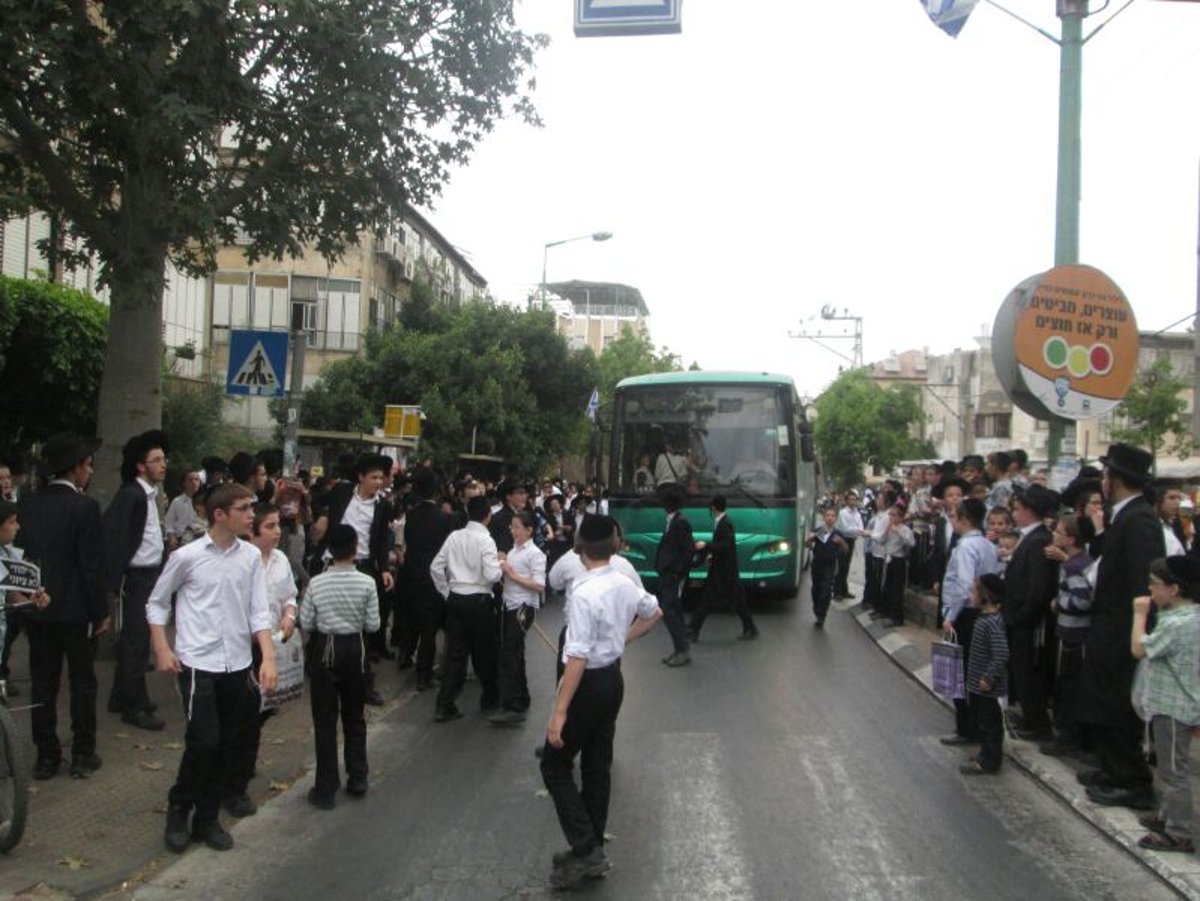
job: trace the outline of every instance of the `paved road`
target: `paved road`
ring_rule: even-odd
[[[739,628],[733,617],[713,617],[688,669],[669,671],[658,663],[669,641],[661,628],[630,648],[624,668],[627,690],[618,730],[611,818],[613,872],[581,893],[595,899],[986,899],[1160,899],[1175,895],[1024,775],[1010,769],[998,778],[965,779],[956,772],[960,754],[936,743],[949,724],[948,714],[896,668],[846,614],[834,610],[824,632],[813,630],[805,601],[771,607],[759,615],[763,637],[754,645],[733,640]],[[237,849],[222,856],[198,847],[137,891],[138,898],[392,899],[493,899],[546,897],[549,854],[563,846],[549,799],[544,796],[533,754],[551,694],[552,657],[531,635],[529,653],[537,714],[521,729],[499,730],[475,714],[452,724],[432,724],[432,696],[415,696],[371,733],[372,793],[361,803],[345,798],[333,813],[313,812],[303,799],[307,781],[236,828]],[[561,618],[554,608],[539,620],[553,633]],[[463,709],[475,703],[478,687],[469,682]]]

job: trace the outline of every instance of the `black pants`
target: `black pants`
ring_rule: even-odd
[[[340,713],[344,743],[343,754],[347,778],[365,780],[368,773],[364,707],[366,686],[364,669],[365,657],[364,641],[361,635],[327,635],[317,632],[312,635],[307,648],[306,667],[310,677],[310,702],[313,722],[316,756],[315,788],[322,797],[332,797],[340,786],[337,747],[337,725]]]
[[[882,565],[881,581],[882,585],[881,600],[883,613],[898,623],[902,623],[904,618],[904,597],[907,585],[907,559],[902,557],[889,557]]]
[[[498,675],[500,704],[506,710],[526,713],[531,703],[526,673],[525,654],[526,629],[534,620],[536,608],[527,605],[523,610],[504,610],[500,620],[500,638]]]
[[[116,647],[116,663],[114,679],[108,706],[125,714],[135,714],[147,708],[149,700],[146,684],[146,668],[150,654],[150,639],[145,607],[160,572],[158,567],[126,569],[119,603],[121,620]]]
[[[459,595],[452,592],[446,602],[445,613],[446,656],[443,677],[437,700],[437,706],[444,709],[456,701],[465,681],[468,657],[482,687],[480,702],[482,708],[494,707],[499,699],[497,680],[497,628],[494,602],[492,594]]]
[[[884,604],[882,596],[882,583],[884,572],[884,559],[867,552],[864,556],[865,577],[862,603],[864,607],[881,612],[885,612]]]
[[[699,604],[693,612],[690,621],[690,631],[698,637],[707,616],[714,610],[731,604],[742,625],[744,631],[754,631],[755,625],[750,613],[744,586],[739,580],[731,586],[717,584],[707,580]]]
[[[62,748],[57,733],[57,704],[64,657],[67,663],[69,685],[72,740],[72,757],[89,756],[96,751],[97,707],[98,685],[94,665],[97,639],[89,637],[89,624],[46,622],[30,618],[24,623],[30,646],[31,698],[31,731],[39,759],[58,761],[62,758]]]
[[[617,663],[608,667],[586,670],[569,707],[562,735],[564,747],[554,748],[547,742],[543,749],[541,772],[545,786],[554,802],[560,825],[569,844],[581,854],[604,842],[611,787],[611,770],[616,721],[623,699],[623,680]],[[576,755],[580,757],[581,788],[576,786],[573,770]]]
[[[218,673],[192,669],[185,666],[178,677],[178,686],[187,723],[184,749],[175,784],[170,790],[168,800],[171,807],[194,811],[193,829],[201,829],[217,819],[229,761],[233,759],[236,740],[248,718],[257,716],[260,703],[259,692],[251,680],[249,669]]]
[[[364,633],[364,637],[369,654],[377,657],[381,656],[386,649],[386,631],[391,605],[391,596],[384,590],[382,580],[371,559],[356,560],[355,566],[358,571],[370,576],[375,582],[381,625],[378,631],[371,633]],[[368,687],[374,687],[374,676],[368,659],[366,671],[366,679]]]
[[[850,594],[848,583],[848,577],[855,547],[856,539],[842,537],[846,544],[846,549],[839,551],[837,568],[833,590],[834,597],[842,598],[848,598]]]
[[[273,709],[263,710],[247,711],[247,715],[239,722],[237,731],[230,746],[230,757],[225,766],[225,782],[223,792],[224,797],[235,797],[246,794],[248,786],[253,776],[260,748],[262,727],[277,711]],[[256,640],[252,644],[252,672],[257,675],[262,659],[261,651]],[[291,640],[299,640],[297,632]]]
[[[0,656],[0,679],[7,680],[10,674],[9,662],[13,645],[23,630],[25,621],[23,609],[9,609],[0,615],[6,616],[6,630],[2,652]],[[1,598],[0,603],[4,603]]]
[[[960,610],[954,623],[957,640],[963,650],[963,671],[966,672],[969,664],[970,650],[974,627],[979,615],[979,609],[970,607],[965,607]],[[975,716],[971,709],[971,701],[975,696],[968,696],[968,698],[954,700],[955,714],[955,730],[957,735],[978,740],[980,736],[976,726]]]
[[[409,620],[405,643],[401,645],[400,653],[406,657],[414,657],[417,682],[428,682],[432,680],[436,651],[437,633],[443,626],[445,615],[445,603],[431,586],[407,590],[405,599]]]
[[[1004,729],[1002,712],[998,698],[973,693],[969,695],[970,706],[974,715],[975,725],[981,744],[977,760],[983,769],[989,771],[999,770],[1003,761],[1003,747]]]
[[[1043,678],[1038,669],[1038,660],[1040,652],[1035,643],[1036,638],[1034,630],[1023,628],[1012,628],[1009,635],[1010,655],[1010,668],[1014,691],[1021,708],[1021,729],[1047,734],[1051,729],[1043,686]]]
[[[1070,642],[1059,639],[1058,647],[1057,675],[1054,690],[1053,720],[1058,742],[1065,745],[1081,746],[1083,742],[1082,728],[1078,721],[1075,709],[1076,698],[1083,662],[1084,645],[1082,641]]]
[[[814,559],[811,570],[811,584],[813,612],[818,622],[824,622],[835,590],[835,581],[839,574],[839,565],[838,558],[819,561]]]
[[[1120,788],[1152,791],[1153,776],[1142,750],[1142,737],[1145,727],[1138,721],[1134,719],[1131,711],[1129,722],[1118,726],[1088,726],[1088,733],[1094,743],[1096,751],[1100,758],[1101,768],[1115,786]],[[1164,749],[1157,749],[1162,754]]]
[[[674,651],[678,653],[687,653],[689,646],[684,616],[681,581],[673,576],[661,576],[657,593],[658,600],[663,613],[664,622],[673,642]]]

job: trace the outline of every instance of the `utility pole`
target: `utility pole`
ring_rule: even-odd
[[[290,331],[290,380],[287,395],[287,417],[285,427],[284,452],[284,476],[295,477],[298,473],[297,459],[298,449],[299,414],[302,401],[305,355],[307,335],[303,327],[303,314],[300,304],[292,307],[292,327]]]
[[[833,305],[827,304],[820,311],[821,319],[829,322],[840,321],[853,323],[853,331],[848,334],[844,331],[840,334],[825,334],[823,329],[819,327],[813,332],[803,325],[799,332],[788,332],[789,337],[809,340],[850,363],[853,369],[863,368],[863,317],[851,313],[846,307],[839,313]],[[853,340],[852,356],[848,356],[823,342],[831,340]]]

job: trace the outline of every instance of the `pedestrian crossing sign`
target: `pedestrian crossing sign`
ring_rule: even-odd
[[[245,396],[279,397],[284,395],[284,375],[286,371],[289,335],[285,332],[234,330],[230,336],[230,349],[226,393],[230,395]]]
[[[575,33],[577,37],[661,34],[675,34],[681,31],[681,0],[575,0]]]

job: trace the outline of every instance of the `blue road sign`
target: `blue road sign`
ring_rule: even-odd
[[[682,0],[575,0],[576,9],[575,24],[576,37],[619,35],[678,33],[681,29],[681,10]]]
[[[288,352],[289,335],[285,332],[267,331],[233,330],[231,334],[226,393],[230,395],[276,397],[283,395]]]

